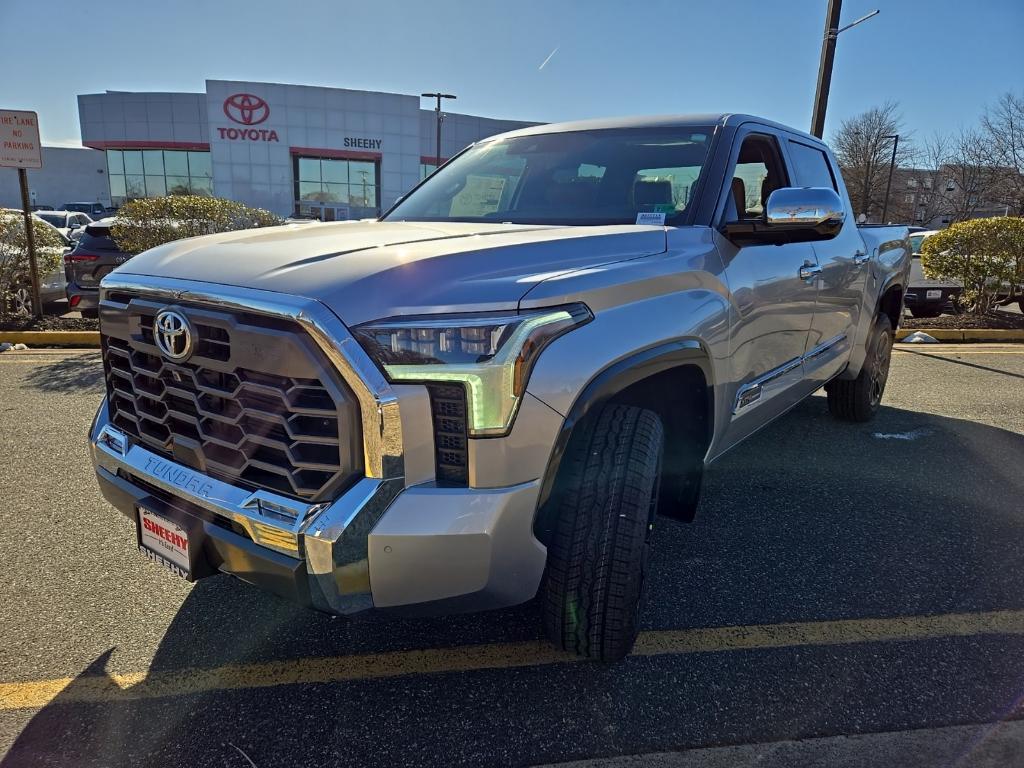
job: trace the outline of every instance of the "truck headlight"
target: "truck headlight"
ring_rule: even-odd
[[[583,303],[517,313],[484,313],[406,317],[365,323],[352,329],[356,338],[392,382],[458,382],[466,386],[469,409],[469,434],[473,436],[505,435],[510,427],[525,389],[533,364],[546,345],[563,334],[590,321],[593,315]]]

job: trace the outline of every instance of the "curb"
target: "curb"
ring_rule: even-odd
[[[895,338],[897,342],[916,332],[921,332],[927,334],[940,341],[973,343],[978,342],[1024,342],[1024,330],[1012,329],[940,329],[917,328],[913,329],[900,329],[896,331]]]
[[[6,331],[0,330],[0,342],[9,342],[13,344],[22,343],[29,346],[95,348],[100,347],[100,336],[98,331]]]

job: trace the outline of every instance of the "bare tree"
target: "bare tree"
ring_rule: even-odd
[[[953,222],[975,218],[989,203],[1000,190],[1003,174],[990,163],[990,149],[987,136],[975,129],[965,129],[952,140],[949,154],[942,168],[945,179],[942,187],[944,214]]]
[[[909,135],[903,132],[903,124],[897,103],[891,101],[853,117],[843,120],[831,143],[843,173],[856,214],[865,213],[869,219],[879,216],[885,205],[885,196],[894,139],[886,138],[898,134],[900,138],[897,156],[897,166],[906,164],[913,154]]]
[[[992,106],[987,108],[981,119],[981,130],[986,140],[989,164],[998,169],[999,181],[997,195],[999,202],[1005,205],[1013,215],[1024,216],[1024,95],[1007,92]]]
[[[897,169],[894,179],[888,218],[893,221],[911,224],[918,223],[927,225],[946,215],[947,208],[944,188],[946,180],[943,170],[949,156],[950,139],[936,132],[931,137],[916,145],[907,161],[910,167]]]

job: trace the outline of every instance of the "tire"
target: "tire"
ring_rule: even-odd
[[[636,639],[657,499],[664,439],[662,423],[655,413],[635,406],[610,405],[580,426],[569,440],[554,496],[556,523],[550,544],[541,604],[542,618],[546,633],[557,647],[603,663],[619,660],[629,653]]]
[[[880,406],[889,371],[894,335],[890,319],[881,313],[875,319],[868,345],[867,353],[862,369],[855,380],[834,379],[826,385],[827,400],[830,413],[839,420],[855,422],[866,422],[872,419]]]
[[[911,315],[915,318],[934,318],[939,317],[942,313],[942,308],[910,308]]]

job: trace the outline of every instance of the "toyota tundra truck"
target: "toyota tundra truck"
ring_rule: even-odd
[[[558,648],[607,662],[627,655],[636,637],[656,520],[693,520],[706,466],[823,386],[831,414],[844,421],[867,421],[879,410],[911,262],[906,227],[858,228],[835,157],[819,139],[763,119],[734,114],[577,122],[528,128],[478,142],[457,155],[376,220],[260,229],[181,240],[140,254],[102,279],[99,309],[106,394],[90,431],[91,454],[103,496],[133,522],[141,553],[189,581],[223,572],[325,613],[445,613],[510,606],[536,598],[543,626]]]

